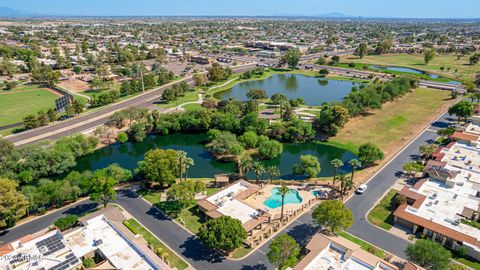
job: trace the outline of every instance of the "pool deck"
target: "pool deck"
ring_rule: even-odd
[[[248,204],[254,206],[259,209],[265,210],[272,215],[273,219],[279,218],[281,213],[281,206],[273,209],[268,207],[264,205],[264,201],[268,200],[272,195],[272,189],[281,187],[278,185],[264,185],[258,193],[251,196],[244,200],[248,203]],[[301,187],[297,186],[287,186],[291,189],[297,190],[302,199],[302,203],[292,204],[292,203],[284,205],[284,214],[286,214],[302,209],[302,205],[306,204],[306,203],[311,200],[316,198],[312,193],[313,190],[309,191],[303,190],[298,190]],[[324,191],[328,191],[326,188]],[[314,189],[317,190],[318,188]]]

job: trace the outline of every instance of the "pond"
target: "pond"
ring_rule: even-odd
[[[424,71],[416,69],[404,67],[388,66],[377,66],[373,65],[369,67],[375,69],[380,70],[384,70],[400,72],[406,73],[417,74],[425,74],[434,79],[439,78],[440,78],[440,76],[435,74],[430,74]]]
[[[250,89],[264,89],[269,98],[276,93],[280,93],[286,95],[290,99],[296,99],[301,96],[305,101],[306,105],[317,106],[325,102],[341,101],[351,90],[355,83],[350,81],[334,80],[308,76],[297,74],[277,74],[262,80],[254,80],[240,83],[228,90],[216,93],[215,98],[227,100],[231,98],[243,101],[247,100],[247,94]]]
[[[145,154],[148,150],[158,148],[180,150],[186,151],[190,157],[194,159],[195,165],[190,168],[188,173],[188,177],[197,178],[214,177],[214,175],[224,173],[232,173],[236,171],[236,163],[220,162],[214,159],[208,152],[204,145],[207,136],[203,134],[174,134],[165,136],[150,136],[140,143],[113,144],[100,149],[89,155],[79,158],[75,170],[79,171],[100,169],[106,167],[112,163],[116,163],[125,168],[131,170],[135,169],[139,161],[143,160]],[[301,155],[311,154],[317,156],[321,163],[321,170],[320,177],[332,176],[333,170],[330,161],[336,158],[343,160],[345,164],[349,160],[355,157],[352,153],[340,148],[319,143],[311,142],[312,143],[290,144],[284,144],[284,150],[281,156],[272,160],[262,161],[266,167],[274,165],[279,167],[281,174],[280,179],[302,179],[302,177],[292,175],[292,168],[294,164],[298,163]],[[348,172],[348,165],[338,171],[340,172]],[[252,172],[249,177],[254,178]]]

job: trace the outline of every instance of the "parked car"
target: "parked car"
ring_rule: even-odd
[[[367,189],[367,185],[365,184],[363,184],[359,186],[356,191],[357,194],[363,194]]]

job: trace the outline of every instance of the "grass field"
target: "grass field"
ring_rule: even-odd
[[[330,142],[338,145],[343,145],[349,149],[355,149],[360,145],[367,142],[374,142],[385,152],[386,156],[398,150],[398,147],[404,144],[453,102],[450,98],[450,92],[431,89],[419,88],[394,102],[388,103],[383,105],[382,109],[373,111],[368,116],[351,119],[339,132],[335,137],[331,138]]]
[[[170,263],[168,264],[181,270],[185,269],[189,266],[185,261],[174,253],[169,247],[165,245],[158,239],[148,231],[139,223],[134,219],[134,218],[124,221],[124,225],[135,234],[141,234],[148,243],[152,246],[154,251],[156,251],[160,248],[169,255],[164,259]]]
[[[382,228],[388,230],[392,229],[393,219],[393,212],[395,209],[394,198],[397,193],[398,192],[394,190],[390,190],[382,199],[368,214],[367,218],[369,222]]]
[[[59,96],[44,88],[41,88],[36,85],[22,85],[10,90],[0,90],[0,126],[2,126],[21,122],[26,115],[36,113],[41,110],[55,107],[55,101]]]
[[[427,65],[424,64],[424,59],[423,54],[390,54],[388,55],[383,55],[367,56],[362,59],[351,55],[342,58],[342,62],[349,63],[358,63],[380,65],[384,65],[403,66],[422,70],[440,75],[446,77],[464,80],[473,80],[475,74],[480,72],[480,65],[473,66],[469,65],[469,56],[464,56],[457,60],[457,55],[451,54],[445,55],[441,54],[437,54],[433,60]],[[442,67],[446,68],[444,72],[439,69]],[[446,70],[450,67],[450,71]],[[458,73],[454,71],[458,69]]]

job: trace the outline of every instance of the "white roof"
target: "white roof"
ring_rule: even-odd
[[[141,252],[137,247],[124,236],[108,221],[104,215],[100,215],[87,221],[87,225],[78,230],[66,235],[67,240],[72,248],[73,252],[77,257],[81,257],[97,249],[101,251],[110,262],[114,266],[119,269],[144,270],[159,269],[148,261],[146,255]]]

